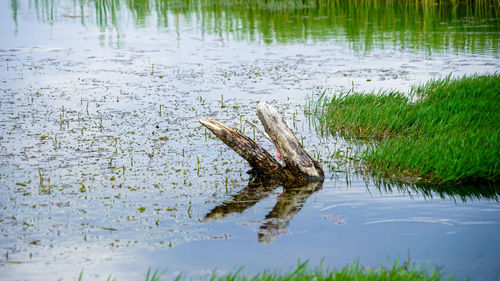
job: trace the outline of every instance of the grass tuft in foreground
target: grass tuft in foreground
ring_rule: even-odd
[[[292,272],[283,274],[274,272],[264,272],[251,277],[244,276],[238,273],[228,275],[220,277],[212,276],[211,281],[245,281],[249,280],[256,281],[276,281],[315,280],[319,281],[326,280],[355,280],[359,281],[380,280],[399,280],[406,281],[415,280],[422,281],[452,280],[451,277],[444,278],[440,272],[435,269],[430,273],[423,269],[409,268],[407,264],[400,266],[397,261],[392,268],[387,268],[383,267],[376,269],[366,268],[355,262],[351,265],[347,266],[337,271],[330,271],[319,268],[309,268],[306,263],[302,263]]]
[[[323,129],[333,132],[339,132],[350,137],[375,139],[375,143],[362,153],[361,157],[375,174],[413,181],[423,180],[431,182],[471,182],[488,181],[498,182],[500,175],[499,165],[500,161],[500,73],[486,75],[476,75],[454,79],[448,78],[431,81],[424,85],[412,88],[409,94],[390,92],[365,94],[361,93],[349,93],[328,98],[323,95],[315,105],[316,115]]]
[[[339,270],[331,270],[325,269],[321,266],[314,268],[309,267],[307,262],[299,263],[296,269],[288,273],[284,273],[265,271],[252,276],[248,276],[243,273],[241,269],[233,273],[219,276],[216,273],[212,274],[208,280],[212,281],[286,281],[311,280],[321,281],[324,280],[335,280],[339,281],[344,280],[371,281],[387,280],[416,281],[428,281],[453,280],[451,276],[445,277],[439,272],[439,269],[428,270],[415,266],[410,266],[409,261],[401,264],[397,260],[392,267],[367,268],[359,265],[358,261]],[[153,281],[168,280],[161,278],[164,272],[160,273],[156,270],[151,276],[151,270],[148,270],[145,281]],[[186,280],[181,274],[173,280]],[[207,280],[206,278],[196,278],[191,280]],[[83,272],[78,280],[81,281]],[[109,281],[114,280],[109,277]]]

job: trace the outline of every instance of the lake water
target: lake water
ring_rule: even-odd
[[[255,273],[265,269],[288,271],[301,261],[338,268],[358,260],[364,266],[389,265],[399,258],[430,268],[437,266],[459,278],[490,281],[500,275],[500,186],[417,186],[386,182],[359,174],[349,163],[330,156],[336,153],[343,155],[359,147],[339,137],[321,136],[307,114],[306,103],[326,89],[329,94],[345,91],[409,90],[411,86],[441,77],[500,71],[500,26],[497,7],[433,5],[426,7],[408,5],[326,1],[275,2],[215,1],[169,1],[13,0],[0,2],[0,280],[76,280],[83,269],[83,280],[105,280],[110,275],[120,280],[143,280],[148,267],[168,270],[164,277],[171,278],[182,272],[189,277],[205,276],[215,269],[222,274],[243,267],[244,272]],[[326,176],[324,183],[285,191],[279,184],[256,185],[247,173],[249,165],[199,124],[198,118],[211,117],[244,131],[274,154],[274,147],[244,122],[257,120],[255,108],[258,101],[270,102],[282,113],[306,149],[324,164]]]

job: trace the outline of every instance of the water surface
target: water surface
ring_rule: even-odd
[[[361,175],[342,158],[333,159],[331,155],[344,155],[358,146],[339,137],[321,136],[308,120],[306,102],[323,91],[396,89],[408,91],[411,85],[446,76],[492,72],[500,70],[497,9],[438,6],[420,7],[392,4],[367,6],[329,2],[284,4],[256,2],[253,7],[244,2],[148,1],[10,1],[0,4],[1,35],[0,52],[0,222],[0,280],[75,280],[82,269],[86,280],[105,280],[109,274],[120,280],[142,280],[148,267],[167,270],[170,277],[182,272],[195,277],[214,271],[225,272],[242,267],[251,274],[264,269],[290,270],[300,259],[339,268],[357,259],[366,266],[386,264],[409,255],[417,264],[442,266],[444,272],[480,280],[494,279],[500,267],[500,212],[498,185],[448,187],[400,185]],[[256,121],[255,108],[258,101],[270,102],[279,109],[308,151],[323,162],[328,177],[322,184],[288,190],[274,183],[259,184],[246,173],[250,166],[197,122],[202,116],[218,119],[254,137],[253,129],[244,120]],[[274,147],[256,132],[255,139],[274,154]]]

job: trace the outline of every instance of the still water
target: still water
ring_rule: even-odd
[[[220,274],[243,267],[243,271],[253,273],[266,269],[289,271],[299,260],[339,268],[356,260],[369,267],[408,259],[421,266],[439,266],[445,274],[482,280],[494,280],[500,271],[500,210],[498,185],[449,187],[443,186],[417,186],[386,182],[358,174],[350,164],[330,155],[343,155],[360,147],[339,137],[320,135],[307,112],[306,103],[326,89],[331,94],[343,91],[409,90],[411,86],[436,78],[500,71],[498,6],[430,5],[426,7],[396,3],[317,1],[255,1],[169,1],[13,0],[0,2],[0,280],[75,280],[83,269],[84,280],[104,280],[110,275],[120,280],[143,280],[148,267],[168,270],[165,276],[204,276],[216,269]],[[256,120],[255,108],[258,101],[267,101],[279,109],[308,151],[323,162],[327,178],[324,183],[290,190],[274,184],[257,185],[247,173],[249,165],[198,124],[198,118],[212,117],[244,131],[273,153],[274,147],[244,122]]]

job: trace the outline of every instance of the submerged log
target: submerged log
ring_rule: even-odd
[[[200,123],[206,127],[216,135],[222,141],[246,160],[247,160],[255,173],[260,175],[272,177],[288,185],[299,184],[303,184],[312,181],[323,181],[324,175],[321,164],[311,157],[302,147],[295,136],[279,113],[271,106],[265,103],[260,103],[257,107],[257,114],[267,133],[268,137],[274,144],[281,155],[285,165],[284,167],[264,149],[251,139],[247,137],[237,130],[235,130],[216,120],[205,118],[199,119]]]

